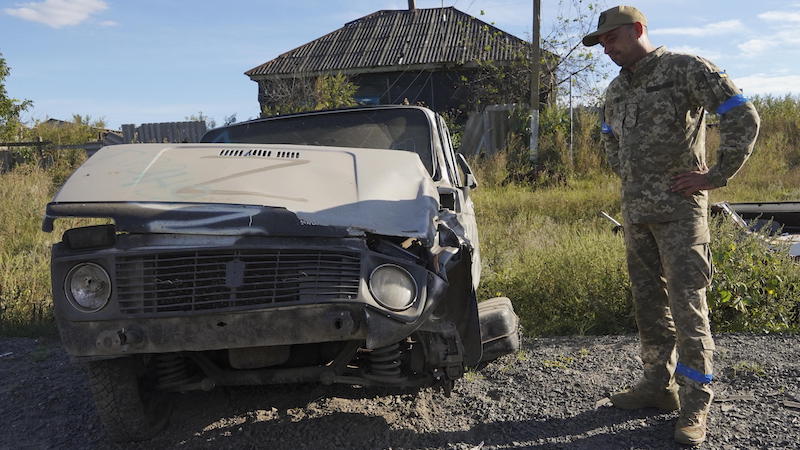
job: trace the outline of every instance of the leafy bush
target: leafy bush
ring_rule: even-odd
[[[789,329],[797,329],[800,324],[800,301],[800,265],[789,257],[787,245],[774,242],[768,245],[771,238],[764,232],[747,234],[730,221],[718,219],[713,224],[713,242],[712,249],[715,266],[714,280],[708,294],[708,299],[712,322],[716,331],[781,331]]]
[[[341,74],[331,76],[327,75],[320,76],[316,79],[314,88],[316,105],[315,109],[320,110],[354,106],[357,104],[354,97],[358,89],[357,85],[349,81],[345,75]]]
[[[26,155],[25,161],[32,163],[39,163],[49,168],[48,172],[52,177],[54,189],[61,185],[68,177],[86,158],[85,150],[78,148],[64,148],[60,146],[82,145],[88,142],[98,141],[100,137],[100,131],[106,127],[102,120],[93,120],[88,116],[82,116],[76,113],[73,117],[71,122],[37,122],[25,132],[27,141],[42,141],[52,143],[39,156],[31,151]]]
[[[630,302],[631,298],[622,238],[612,235],[610,224],[595,217],[601,209],[619,217],[619,181],[608,173],[597,172],[591,176],[569,178],[563,185],[551,186],[506,182],[509,173],[507,155],[500,154],[495,157],[476,160],[473,165],[481,187],[473,193],[481,240],[483,275],[479,299],[503,295],[511,298],[528,334],[568,334],[634,332],[635,328]],[[785,250],[771,250],[759,235],[747,235],[727,221],[715,220],[712,225],[715,270],[714,281],[708,293],[713,331],[779,331],[800,329],[800,264],[789,259]]]

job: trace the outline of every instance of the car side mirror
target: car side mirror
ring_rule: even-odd
[[[459,166],[466,176],[465,185],[471,189],[475,190],[478,186],[477,181],[465,157],[460,153],[456,154],[457,162]]]

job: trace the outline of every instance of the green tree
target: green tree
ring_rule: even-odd
[[[573,95],[580,97],[582,101],[595,104],[603,93],[597,87],[609,74],[609,64],[606,57],[594,47],[585,47],[582,43],[583,36],[595,30],[600,3],[592,0],[560,0],[558,4],[558,12],[549,32],[542,37],[541,45],[543,49],[557,56],[557,59],[543,59],[545,71],[554,74],[557,90],[556,95],[560,98],[566,97],[572,83]]]
[[[566,97],[572,82],[573,94],[591,103],[595,103],[601,94],[597,89],[598,82],[607,76],[607,65],[601,54],[583,46],[581,41],[583,36],[593,30],[598,5],[590,0],[559,0],[558,12],[549,32],[541,36],[540,83],[540,95],[550,102]],[[492,28],[485,25],[481,31],[489,36],[488,40],[463,44],[474,47],[486,54],[495,47],[501,47],[510,57],[502,62],[481,58],[475,61],[478,68],[473,74],[461,77],[461,82],[471,94],[467,101],[467,109],[478,108],[493,104],[529,104],[531,73],[534,67],[530,54],[530,46],[520,46],[518,42],[503,39],[503,33],[497,30],[490,34]]]
[[[357,91],[358,86],[348,80],[346,76],[340,73],[336,75],[324,75],[317,78],[314,91],[316,103],[315,109],[320,110],[354,106],[357,104],[354,97]]]
[[[268,81],[264,82],[263,91],[267,97],[267,104],[262,106],[262,117],[306,111],[328,109],[352,106],[357,104],[354,97],[358,89],[358,85],[352,82],[344,74],[329,75],[325,74],[316,78],[294,78]]]
[[[18,100],[13,98],[9,98],[5,86],[5,80],[10,74],[10,68],[0,52],[0,141],[11,141],[19,138],[23,128],[20,118],[21,113],[28,109],[33,103],[29,100]]]

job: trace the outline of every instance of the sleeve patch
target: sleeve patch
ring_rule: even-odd
[[[716,111],[717,114],[722,115],[726,113],[732,109],[747,102],[749,100],[741,94],[739,94],[729,98],[718,107]]]

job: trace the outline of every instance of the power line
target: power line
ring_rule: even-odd
[[[425,89],[429,82],[432,82],[432,78],[433,72],[431,71],[432,72],[428,72],[428,76],[424,82],[422,84],[417,92],[415,96],[412,104],[416,104],[419,98],[422,94],[424,89]],[[430,107],[433,105],[427,105],[426,106]],[[432,102],[433,98],[431,98]]]
[[[424,69],[421,69],[415,77],[406,87],[400,94],[397,98],[397,100],[401,100],[400,99],[416,81],[419,77],[424,71]],[[398,77],[398,81],[399,79],[401,77]],[[396,102],[391,102],[393,103],[397,102],[395,101]]]
[[[467,8],[464,12],[469,12],[474,4],[476,0],[472,0],[468,7]]]

